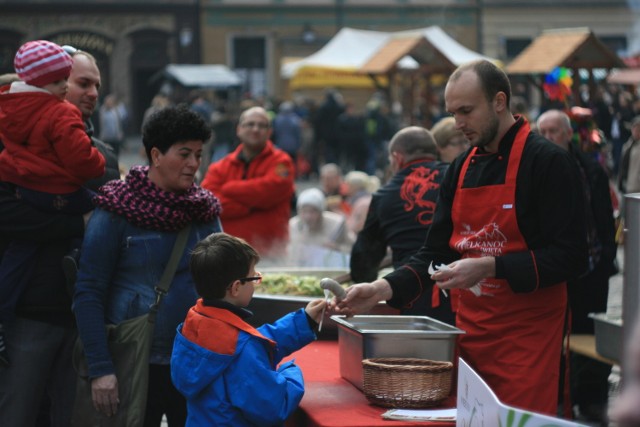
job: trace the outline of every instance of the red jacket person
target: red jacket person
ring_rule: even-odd
[[[224,231],[234,236],[243,238],[256,248],[263,259],[276,259],[284,257],[288,240],[288,223],[290,216],[291,200],[294,190],[294,168],[292,160],[284,151],[277,149],[269,139],[271,132],[269,117],[263,107],[252,107],[241,114],[236,133],[241,143],[236,150],[210,166],[201,185],[215,194],[221,202],[223,211],[221,217]]]

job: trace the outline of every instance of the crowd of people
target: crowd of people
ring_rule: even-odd
[[[376,95],[360,110],[331,89],[317,109],[295,99],[274,107],[250,103],[234,118],[199,91],[187,103],[174,106],[166,96],[157,95],[143,119],[142,140],[145,164],[135,165],[120,178],[118,156],[123,144],[127,113],[115,95],[106,95],[100,110],[100,139],[94,137],[91,119],[99,98],[100,72],[91,54],[42,40],[25,43],[16,55],[14,81],[0,87],[0,239],[0,426],[69,426],[73,415],[76,376],[71,355],[77,336],[85,350],[95,411],[108,418],[119,410],[119,379],[108,349],[105,327],[147,313],[179,232],[188,226],[188,240],[158,313],[149,356],[149,382],[144,425],[157,427],[164,416],[171,427],[187,425],[267,425],[283,423],[295,410],[305,390],[301,371],[292,361],[278,366],[283,357],[314,340],[323,309],[345,314],[364,313],[381,300],[407,314],[432,316],[467,331],[457,342],[459,355],[480,374],[503,402],[540,413],[605,421],[609,367],[575,355],[570,361],[573,375],[563,382],[566,363],[564,339],[569,332],[594,333],[588,313],[606,310],[609,277],[616,273],[616,201],[621,194],[640,190],[640,117],[625,92],[602,94],[579,107],[595,126],[585,133],[575,110],[548,108],[533,121],[513,113],[510,80],[498,66],[483,60],[462,65],[451,74],[444,90],[443,110],[450,114],[429,128],[401,125],[382,96]],[[313,300],[305,308],[257,329],[246,323],[248,303],[261,279],[260,266],[348,268],[354,282],[343,301]],[[636,421],[627,393],[612,415],[631,426]],[[299,192],[296,184],[316,174],[320,182]],[[227,382],[242,384],[246,389],[229,390]],[[379,270],[387,265],[393,270],[379,279]],[[274,396],[260,396],[266,386]],[[558,414],[558,403],[569,408]],[[596,142],[593,129],[603,136]]]

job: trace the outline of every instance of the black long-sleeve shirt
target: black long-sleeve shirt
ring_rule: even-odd
[[[352,248],[350,262],[351,276],[355,283],[375,280],[378,276],[378,268],[389,247],[392,251],[393,267],[398,268],[408,261],[424,243],[435,208],[440,185],[448,165],[435,160],[421,159],[412,162],[397,172],[386,185],[373,194],[364,227],[358,234],[357,239]]]
[[[568,153],[535,133],[529,133],[516,179],[516,215],[518,226],[530,250],[510,253],[496,257],[496,278],[507,280],[512,290],[517,293],[531,292],[578,276],[587,270],[587,252],[586,231],[583,210],[585,209],[579,174],[575,163]],[[458,157],[448,169],[441,186],[436,212],[425,244],[407,265],[385,276],[393,289],[393,298],[387,302],[393,307],[403,307],[423,292],[432,290],[433,282],[429,278],[428,267],[431,262],[448,264],[460,258],[460,254],[449,247],[449,240],[453,231],[451,210],[462,165],[472,149]],[[496,153],[489,153],[480,149],[475,157],[475,163],[469,165],[462,188],[473,188],[504,183],[509,155],[517,132],[524,122],[521,117],[504,136]]]

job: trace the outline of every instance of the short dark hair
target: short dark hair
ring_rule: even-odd
[[[486,98],[491,103],[498,92],[504,92],[506,96],[506,103],[509,107],[511,99],[511,87],[509,79],[505,72],[493,63],[487,60],[481,59],[464,64],[457,68],[450,77],[448,81],[455,81],[466,71],[471,70],[477,75]]]
[[[226,233],[221,232],[212,234],[197,243],[191,253],[190,262],[190,270],[197,292],[202,298],[211,299],[218,299],[223,298],[229,285],[235,280],[246,277],[252,265],[258,262],[260,257],[256,250],[244,240]]]
[[[211,136],[211,128],[197,113],[193,111],[185,104],[180,104],[177,106],[164,108],[152,114],[143,126],[142,133],[143,131],[142,141],[149,161],[151,161],[151,149],[155,147],[162,153],[166,153],[169,148],[176,143],[195,140],[206,143]]]
[[[396,151],[405,155],[407,161],[411,161],[428,155],[437,156],[437,151],[436,142],[431,132],[423,127],[415,126],[410,126],[402,129],[395,134],[390,141],[389,150],[391,152]]]

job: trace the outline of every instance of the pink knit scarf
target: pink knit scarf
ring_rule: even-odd
[[[127,175],[124,181],[118,180],[110,181],[100,188],[100,194],[94,197],[93,201],[96,206],[122,216],[133,225],[141,228],[162,231],[176,231],[181,229],[191,222],[209,223],[219,215],[221,208],[219,200],[208,191],[194,184],[184,193],[165,192],[149,180],[148,175],[149,166],[133,166]]]

